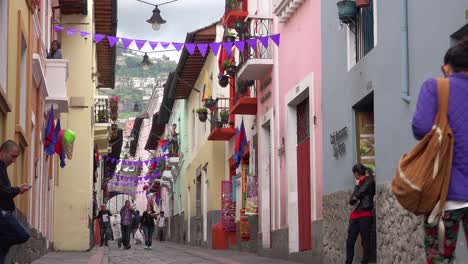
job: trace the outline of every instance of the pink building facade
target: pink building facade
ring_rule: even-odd
[[[273,34],[281,33],[280,47],[273,50],[273,65],[271,73],[261,81],[257,93],[258,102],[257,123],[259,138],[258,162],[260,207],[259,212],[259,230],[262,247],[272,249],[280,254],[294,258],[307,251],[307,259],[316,260],[320,258],[321,244],[320,236],[322,213],[322,155],[321,100],[321,49],[320,2],[315,0],[307,1],[283,0],[273,2],[273,8],[258,5],[260,14],[270,14],[273,18]]]

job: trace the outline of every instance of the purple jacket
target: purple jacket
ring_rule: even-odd
[[[454,135],[454,152],[449,190],[448,193],[448,200],[457,201],[468,201],[468,75],[459,74],[454,74],[449,77],[450,85],[450,89],[448,115],[449,123]],[[432,128],[437,111],[438,98],[437,95],[437,83],[435,79],[430,79],[425,82],[421,89],[412,122],[414,136],[418,139],[422,139]]]

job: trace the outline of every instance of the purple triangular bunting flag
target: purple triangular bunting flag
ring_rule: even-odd
[[[182,43],[172,42],[173,47],[178,51],[180,52],[182,49],[184,45],[184,43]]]
[[[187,43],[186,42],[185,47],[190,55],[193,55],[195,51],[196,45],[196,44],[191,43]]]
[[[271,35],[270,38],[279,48],[280,42],[280,34],[274,34],[276,35]]]
[[[149,43],[152,49],[154,50],[157,46],[159,42],[151,41],[149,41]]]
[[[78,30],[69,28],[68,27],[66,31],[68,36],[70,36],[78,32]]]
[[[80,31],[80,36],[83,38],[89,35],[91,33],[88,32]]]
[[[105,35],[101,34],[94,34],[94,40],[96,44],[102,41],[105,37]]]
[[[139,166],[143,166],[143,161],[139,161]]]
[[[124,159],[122,162],[122,166],[126,166],[127,164],[127,163]]]
[[[245,42],[242,40],[240,41],[235,41],[234,44],[241,54],[244,50],[245,46]]]
[[[138,50],[141,50],[144,45],[145,45],[146,41],[147,40],[135,40],[136,45],[138,48]]]
[[[54,26],[54,30],[55,32],[59,32],[65,28],[60,26],[59,26],[55,25],[57,26]]]
[[[197,46],[202,56],[205,57],[208,47],[208,44],[204,43],[201,43],[197,44]]]
[[[132,39],[122,38],[121,39],[125,48],[128,48],[130,46],[133,41]]]
[[[224,48],[228,55],[232,55],[232,50],[233,42],[223,42],[223,44],[222,44]]]
[[[165,49],[167,49],[167,47],[171,44],[168,42],[160,42],[161,46]]]
[[[107,36],[107,38],[109,42],[110,47],[112,47],[118,42],[119,38],[111,36]]]
[[[258,39],[254,38],[252,39],[248,39],[247,42],[250,47],[255,50],[256,50],[257,40]]]
[[[217,56],[220,48],[220,45],[222,44],[218,43],[210,43],[209,45],[212,53],[213,53],[214,56]]]
[[[260,37],[259,40],[265,48],[268,48],[269,41],[269,37],[267,36],[263,37]]]
[[[149,160],[147,160],[144,162],[146,165],[147,167],[149,163]]]

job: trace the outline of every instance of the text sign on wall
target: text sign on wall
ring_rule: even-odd
[[[344,139],[346,138],[347,134],[347,127],[345,127],[340,130],[332,132],[330,135],[330,143],[332,144],[333,148],[333,155],[336,159],[337,158],[345,153],[345,146]]]

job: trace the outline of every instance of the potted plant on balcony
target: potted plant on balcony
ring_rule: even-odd
[[[230,29],[226,28],[224,32],[224,41],[229,42],[233,42],[235,41],[237,36],[236,35],[235,31]]]
[[[118,110],[118,102],[120,101],[120,97],[118,96],[112,96],[110,100],[110,106],[111,112],[117,112]]]
[[[219,115],[220,115],[220,119],[223,124],[227,124],[229,121],[229,115],[230,115],[229,111],[225,110],[222,110]]]
[[[226,12],[235,11],[241,11],[242,9],[242,5],[241,7],[242,1],[243,0],[226,0],[226,6],[225,4],[226,10]]]
[[[116,112],[111,112],[110,115],[110,119],[114,121],[116,121],[118,118],[118,113]]]
[[[354,21],[357,14],[357,8],[356,3],[355,1],[347,0],[342,0],[337,3],[338,8],[338,12],[339,18],[342,23],[349,24],[353,22]]]
[[[370,0],[355,0],[356,4],[356,6],[360,8],[369,6],[370,4]]]
[[[97,114],[97,122],[100,123],[107,123],[107,112],[104,108],[103,110],[99,110]]]
[[[206,122],[207,119],[208,109],[203,107],[204,108],[198,108],[196,111],[196,112],[198,115],[199,120],[202,122]]]
[[[235,75],[237,72],[237,67],[235,61],[230,59],[228,59],[223,61],[223,67],[226,71],[227,74],[231,76]]]
[[[215,104],[215,98],[214,100],[211,96],[209,97],[204,99],[204,105],[206,108],[210,108],[214,106]]]
[[[255,84],[253,80],[244,80],[238,79],[236,85],[237,92],[242,95],[244,95],[248,90],[248,88]]]
[[[220,73],[218,77],[218,82],[221,87],[226,87],[229,83],[229,76],[225,75],[224,75]]]

